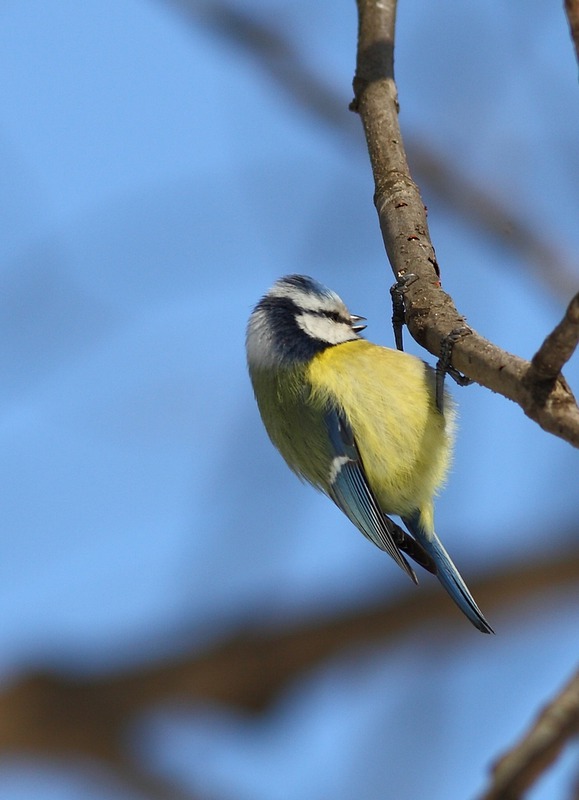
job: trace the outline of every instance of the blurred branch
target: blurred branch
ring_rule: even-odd
[[[18,764],[29,768],[30,772],[36,773],[44,768],[50,771],[57,769],[73,779],[78,789],[78,794],[67,793],[67,797],[77,796],[100,797],[109,800],[124,800],[142,798],[142,800],[209,800],[208,796],[203,797],[197,793],[188,792],[176,786],[170,781],[150,775],[139,765],[129,763],[126,759],[121,762],[106,763],[82,756],[75,759],[71,753],[59,753],[46,755],[41,752],[34,753],[32,757],[24,758],[18,753]],[[212,793],[211,800],[217,800],[216,794]],[[9,760],[4,757],[3,764]]]
[[[422,142],[406,137],[408,160],[420,183],[425,186],[425,191],[436,194],[437,198],[448,205],[454,214],[462,217],[466,223],[495,240],[501,246],[514,253],[549,291],[561,298],[566,298],[575,293],[579,282],[579,264],[552,243],[559,237],[545,235],[541,230],[530,225],[490,190],[473,182],[454,164],[448,163],[440,153],[436,154]]]
[[[455,330],[466,332],[453,347],[453,366],[478,383],[516,402],[526,414],[544,429],[579,447],[579,408],[567,383],[560,374],[548,382],[536,382],[530,363],[499,348],[465,325],[451,298],[440,286],[438,265],[428,230],[425,208],[417,186],[411,178],[398,121],[398,104],[393,69],[396,0],[358,0],[359,22],[357,61],[352,108],[360,114],[367,142],[375,184],[374,198],[386,251],[395,276],[400,279],[410,274],[416,277],[405,286],[406,323],[414,338],[433,355],[440,356],[442,345]]]
[[[480,800],[518,800],[523,794],[555,760],[569,739],[579,733],[579,670],[552,702],[545,707],[534,724],[520,742],[502,757],[493,767],[491,784],[488,790],[481,796]]]
[[[447,648],[454,636],[457,643],[472,633],[447,596],[441,592],[433,580],[434,591],[413,592],[398,601],[337,619],[311,621],[294,630],[274,633],[248,633],[200,655],[185,656],[152,668],[145,667],[121,676],[75,679],[52,674],[32,675],[4,688],[0,695],[0,751],[56,758],[96,759],[115,769],[129,785],[137,785],[140,769],[126,754],[129,727],[138,715],[177,700],[181,703],[214,702],[255,711],[265,708],[290,682],[327,659],[355,646],[383,645],[414,628],[439,626]],[[546,592],[560,592],[567,586],[576,586],[579,578],[579,551],[569,552],[560,546],[563,555],[549,561],[542,560],[487,577],[471,586],[479,602],[497,616],[516,606],[523,608]],[[142,784],[149,787],[147,797],[163,797],[163,792],[153,793],[154,780],[143,769]],[[167,790],[165,798],[187,797]]]
[[[577,61],[579,62],[579,0],[565,0],[565,8],[569,25],[571,37],[574,44]]]
[[[170,4],[204,25],[232,46],[240,49],[255,60],[269,78],[286,92],[299,108],[322,120],[336,131],[352,135],[355,129],[345,112],[345,100],[341,98],[323,81],[306,69],[287,36],[286,32],[266,22],[232,2],[224,0],[167,0]],[[267,13],[265,8],[260,11],[263,17]]]
[[[243,8],[221,0],[165,0],[253,59],[262,69],[264,75],[283,91],[295,105],[337,135],[351,152],[363,153],[359,131],[351,115],[345,113],[347,98],[307,67],[301,55],[291,43],[286,32],[270,20],[254,17]],[[408,158],[421,183],[467,223],[517,255],[553,293],[566,299],[577,290],[579,266],[576,259],[554,244],[558,237],[544,235],[535,227],[529,225],[499,198],[494,192],[475,183],[422,140],[410,137],[407,141]]]

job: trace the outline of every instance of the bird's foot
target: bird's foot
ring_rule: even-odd
[[[390,292],[392,300],[392,323],[396,347],[398,350],[403,351],[403,336],[402,332],[405,321],[404,293],[410,284],[417,280],[417,276],[413,273],[409,273],[398,277],[396,283],[391,287]]]
[[[462,325],[452,330],[443,340],[441,344],[441,352],[440,357],[436,365],[436,404],[439,411],[443,414],[444,408],[444,385],[445,375],[448,374],[459,386],[466,386],[472,383],[472,380],[452,366],[451,362],[453,349],[456,342],[472,333],[471,329],[467,325]]]

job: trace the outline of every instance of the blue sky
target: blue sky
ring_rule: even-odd
[[[294,480],[261,428],[245,369],[244,328],[252,305],[279,275],[300,270],[338,290],[353,311],[369,317],[368,338],[391,345],[389,287],[391,283],[372,203],[371,175],[361,138],[342,139],[290,99],[250,55],[217,35],[199,15],[188,18],[162,0],[13,1],[0,11],[0,359],[4,384],[0,396],[0,676],[5,681],[50,666],[71,673],[123,670],[169,653],[199,649],[245,627],[289,623],[413,591],[393,564],[362,538],[329,502]],[[466,630],[446,646],[444,630],[418,630],[384,646],[347,654],[302,677],[258,720],[221,708],[158,710],[143,722],[140,748],[159,769],[216,797],[259,800],[406,796],[450,800],[475,794],[493,758],[525,728],[539,706],[575,667],[579,629],[578,592],[570,591],[493,617],[494,639]],[[579,198],[579,85],[565,20],[558,4],[521,1],[480,5],[401,3],[396,63],[403,132],[429,144],[566,254],[579,282],[577,210]],[[546,552],[578,525],[577,452],[532,424],[515,405],[477,386],[455,392],[461,414],[453,472],[437,507],[437,530],[467,577]],[[473,327],[500,346],[528,359],[562,314],[567,300],[531,274],[525,259],[465,226],[441,201],[427,196],[430,226],[446,289]],[[348,103],[355,55],[355,4],[244,1],[235,6],[279,26],[308,67]],[[8,760],[0,770],[0,794],[7,800],[87,797],[87,787],[73,770]],[[561,797],[573,771],[569,760],[531,795],[533,800]],[[565,374],[579,393],[579,359],[575,357]],[[417,752],[424,771],[399,756]]]

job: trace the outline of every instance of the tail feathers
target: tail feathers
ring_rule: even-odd
[[[475,601],[457,569],[440,541],[434,532],[426,532],[416,517],[412,518],[404,518],[404,522],[422,547],[432,558],[436,565],[436,575],[445,589],[454,601],[476,628],[484,633],[494,633]]]
[[[419,565],[431,573],[437,575],[437,567],[435,561],[417,541],[399,526],[391,520],[389,520],[392,524],[392,536],[397,548],[402,551]]]

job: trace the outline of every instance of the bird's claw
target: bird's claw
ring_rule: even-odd
[[[452,366],[451,362],[454,345],[462,338],[472,333],[471,329],[466,325],[462,325],[452,330],[442,341],[440,357],[436,365],[436,405],[441,414],[444,412],[444,385],[445,375],[449,374],[452,379],[460,386],[466,386],[472,383],[472,380]]]
[[[404,275],[399,275],[395,284],[390,288],[390,292],[392,300],[392,323],[396,347],[398,350],[403,351],[403,328],[405,320],[404,293],[410,284],[417,280],[417,276],[413,273],[409,273]]]

